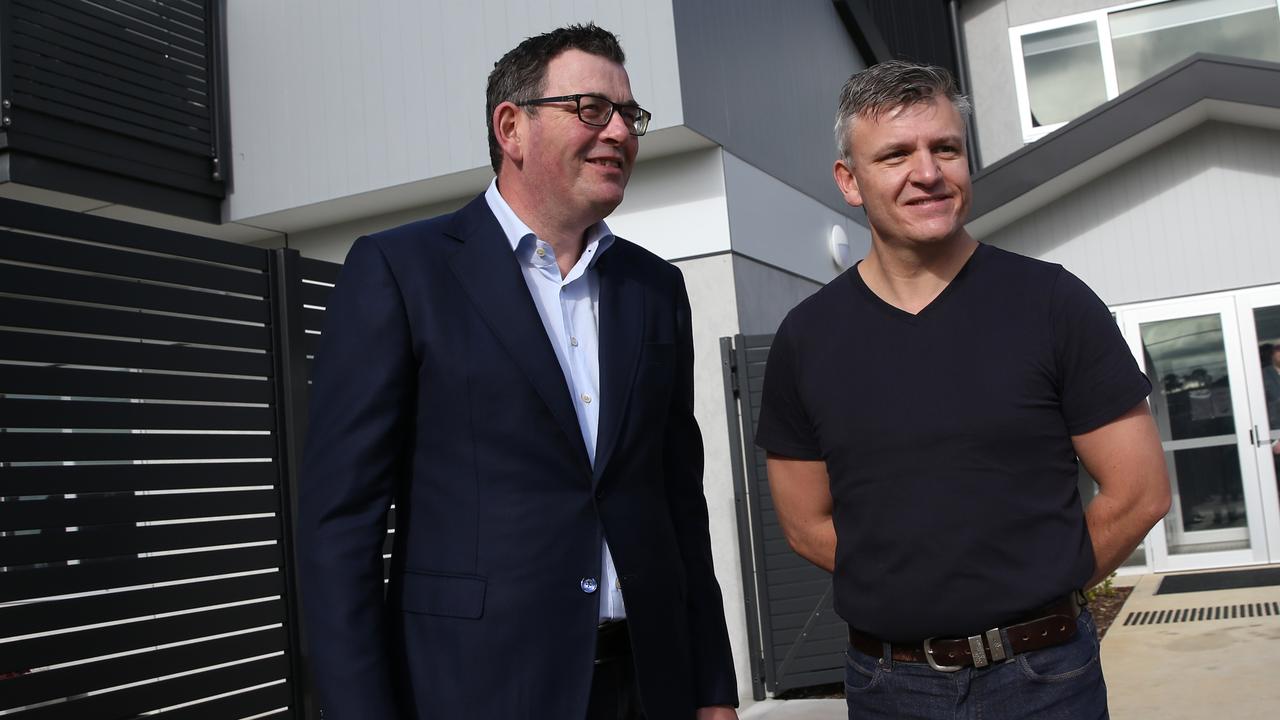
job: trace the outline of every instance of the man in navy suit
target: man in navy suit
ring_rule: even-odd
[[[314,678],[329,720],[581,718],[718,719],[735,717],[736,686],[719,587],[714,576],[702,482],[702,444],[693,412],[693,355],[689,303],[680,271],[611,232],[602,220],[619,205],[650,117],[634,100],[617,38],[594,25],[565,27],[525,41],[498,61],[488,81],[487,105],[494,184],[459,211],[361,238],[352,247],[330,302],[314,377],[297,527],[304,611]],[[394,548],[384,598],[382,548],[388,507],[395,502]]]

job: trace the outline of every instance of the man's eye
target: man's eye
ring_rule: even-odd
[[[640,114],[639,108],[623,106],[617,108],[617,112],[630,124],[634,124],[637,120]]]
[[[608,105],[598,100],[592,100],[587,98],[583,98],[580,105],[580,111],[586,118],[596,118],[603,117],[608,111]]]

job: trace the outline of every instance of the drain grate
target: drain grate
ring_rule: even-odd
[[[1232,619],[1242,619],[1272,616],[1280,616],[1280,602],[1267,602],[1193,608],[1186,608],[1132,612],[1128,613],[1123,623],[1124,626],[1131,626]]]

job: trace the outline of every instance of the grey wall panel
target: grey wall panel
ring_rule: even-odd
[[[961,4],[963,38],[969,63],[970,93],[974,106],[974,118],[982,161],[988,165],[1023,147],[1008,32],[1009,24],[1007,3],[1002,0],[977,0]]]
[[[1193,129],[984,239],[988,243],[1061,264],[1081,277],[1111,305],[1273,283],[1280,279],[1280,144],[1280,131],[1211,121]]]
[[[684,123],[760,169],[824,203],[837,212],[851,213],[837,192],[830,176],[835,154],[832,131],[839,89],[851,73],[865,67],[830,0],[796,0],[784,3],[767,0],[673,0]]]
[[[821,283],[780,270],[736,254],[733,259],[734,284],[737,294],[738,317],[742,333],[748,335],[773,334],[789,310],[821,287]]]
[[[1074,14],[1113,7],[1126,4],[1126,0],[1007,0],[1009,20],[1011,26],[1019,25],[1062,17]]]
[[[838,211],[729,152],[724,152],[724,185],[734,252],[810,279],[817,283],[825,283],[841,271],[832,260],[828,244],[832,226],[841,226],[849,239],[851,261],[864,257],[870,245],[869,231],[854,220],[851,214],[861,218],[863,211],[848,206],[840,197],[843,212]],[[835,184],[828,171],[826,181],[834,190]]]

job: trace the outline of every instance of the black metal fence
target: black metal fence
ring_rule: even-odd
[[[293,483],[306,409],[306,379],[327,293],[339,266],[301,258],[295,251],[269,251],[0,199],[0,712],[18,720],[125,717],[157,712],[163,718],[306,717],[309,713],[292,575],[290,527]]]
[[[844,678],[844,651],[847,646],[847,625],[834,613],[831,576],[791,551],[779,525],[769,489],[764,451],[753,445],[760,409],[765,364],[773,335],[737,335],[720,339],[736,500],[746,602],[749,648],[755,700],[765,699],[765,694],[838,682]]]

